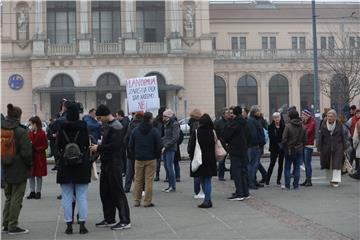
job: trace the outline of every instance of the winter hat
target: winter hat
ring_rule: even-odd
[[[298,119],[299,117],[299,113],[295,110],[293,110],[289,112],[288,115],[291,120],[294,119]]]
[[[144,112],[142,111],[138,111],[140,112],[136,112],[134,116],[134,119],[137,120],[141,120],[143,118],[144,114]]]
[[[168,109],[163,112],[163,116],[165,116],[169,118],[173,117],[174,113],[171,109]]]
[[[287,111],[289,113],[292,111],[297,111],[296,106],[290,106]]]
[[[99,105],[96,111],[96,116],[107,116],[111,114],[110,110],[109,109],[109,108],[102,104],[100,105]]]
[[[202,114],[199,109],[196,108],[190,112],[190,117],[194,119],[199,120],[202,115]]]
[[[242,108],[240,106],[236,106],[233,110],[233,114],[237,116],[241,114],[242,112]]]
[[[13,104],[9,103],[7,106],[7,116],[11,118],[18,119],[20,119],[22,114],[22,112],[21,108],[17,107],[18,106],[13,106]]]
[[[308,117],[311,117],[312,115],[311,110],[310,110],[306,108],[302,111],[302,114]]]

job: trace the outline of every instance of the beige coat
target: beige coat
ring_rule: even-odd
[[[360,125],[360,121],[358,121],[354,131],[354,134],[352,140],[353,138],[353,147],[355,148],[356,152],[356,158],[360,158],[360,131],[359,133]]]

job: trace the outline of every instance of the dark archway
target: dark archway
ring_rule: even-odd
[[[75,91],[74,84],[73,80],[69,75],[65,74],[58,74],[51,80],[50,87],[59,89],[59,91],[50,94],[51,110],[51,115],[53,118],[57,118],[60,110],[60,101],[63,99],[71,100],[75,100]],[[67,92],[65,93],[61,90],[64,88],[71,88],[72,86],[74,90],[73,92]]]
[[[118,77],[114,74],[112,73],[103,73],[97,80],[96,87],[97,85],[97,94],[96,92],[97,100],[97,105],[98,107],[101,103],[102,104],[106,105],[110,110],[114,115],[117,111],[121,109],[121,95],[119,90],[111,90],[114,89],[120,86],[120,81]]]
[[[244,75],[238,80],[237,85],[237,91],[238,105],[242,107],[250,107],[253,105],[257,105],[258,101],[258,95],[257,82],[255,78],[253,76],[249,75]]]
[[[307,108],[310,109],[314,102],[314,81],[313,74],[306,74],[300,78],[300,93],[301,109]]]
[[[215,113],[216,117],[221,116],[223,108],[227,107],[226,106],[226,83],[224,79],[222,77],[215,75],[214,78],[214,87],[215,109]]]
[[[276,111],[280,108],[284,111],[285,110],[289,107],[289,88],[288,79],[284,76],[280,74],[277,74],[272,77],[271,78],[269,84],[269,101],[270,105],[269,108],[269,114],[272,115],[272,113]]]

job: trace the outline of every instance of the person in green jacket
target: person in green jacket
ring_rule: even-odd
[[[32,145],[28,136],[28,131],[26,127],[21,125],[20,122],[22,111],[19,107],[8,104],[7,107],[7,117],[1,121],[1,125],[2,131],[10,130],[14,130],[15,154],[10,163],[2,165],[4,172],[4,179],[6,183],[5,188],[5,199],[6,197],[3,213],[3,227],[2,232],[10,235],[23,234],[28,233],[29,230],[18,227],[18,220],[21,209],[26,187],[27,180],[29,176],[32,165]]]

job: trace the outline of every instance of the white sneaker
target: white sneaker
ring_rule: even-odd
[[[163,192],[167,193],[173,192],[177,191],[173,188],[171,187],[169,188]]]
[[[195,199],[204,199],[205,197],[205,195],[204,194],[200,192],[199,194],[195,195],[194,196]]]
[[[305,170],[305,169],[304,165],[300,165],[300,167],[304,172]]]

